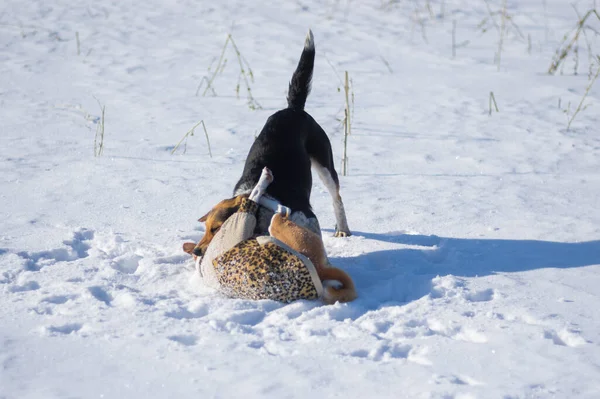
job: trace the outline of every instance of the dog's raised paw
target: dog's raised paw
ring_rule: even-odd
[[[267,181],[269,184],[273,182],[274,178],[272,171],[269,168],[265,167],[264,167],[262,171],[262,173],[261,178]]]

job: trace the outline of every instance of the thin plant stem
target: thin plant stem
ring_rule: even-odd
[[[105,122],[105,106],[101,104],[99,100],[94,97],[98,103],[101,109],[101,116],[97,126],[96,132],[94,140],[94,155],[99,156],[103,154],[104,144]]]
[[[498,47],[497,60],[497,67],[498,71],[500,71],[501,63],[501,56],[504,38],[506,27],[506,14],[507,0],[503,0],[500,31]]]
[[[599,64],[597,70],[595,74],[589,82],[589,83],[582,98],[575,111],[571,117],[568,122],[567,129],[568,130],[569,130],[572,123],[579,112],[583,109],[584,109],[583,104],[589,93],[596,80],[600,74],[600,66]]]
[[[492,104],[493,104],[496,111],[496,112],[500,112],[499,111],[494,94],[491,90],[489,97],[489,114],[491,117],[492,113]]]
[[[194,134],[195,129],[200,125],[202,125],[205,135],[207,142],[208,147],[209,155],[212,159],[212,153],[210,144],[209,137],[205,124],[203,120],[202,120],[197,123],[189,130],[185,133],[181,140],[177,143],[171,152],[173,155],[176,151],[184,141],[185,140],[187,144],[187,140],[188,136],[193,136]]]
[[[348,72],[345,70],[344,92],[345,90],[345,105],[344,132],[344,145],[342,163],[342,175],[345,176],[347,175],[347,166],[348,162],[347,151],[347,143],[348,137],[351,132],[350,110],[349,97],[349,85]]]

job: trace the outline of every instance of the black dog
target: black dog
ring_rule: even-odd
[[[234,198],[224,200],[199,220],[206,223],[206,234],[192,251],[196,255],[200,257],[221,225],[239,206],[241,196],[247,196],[258,181],[264,167],[269,168],[275,177],[274,182],[267,187],[267,195],[296,212],[302,212],[309,218],[315,217],[310,204],[310,196],[312,188],[311,166],[315,168],[332,197],[336,221],[335,237],[345,237],[350,235],[342,199],[339,193],[339,180],[334,166],[331,145],[327,135],[317,122],[303,109],[310,90],[315,54],[313,34],[309,30],[299,63],[292,77],[287,97],[288,108],[279,111],[269,117],[261,132],[252,145],[247,157],[242,175],[234,189]],[[191,246],[186,252],[192,252]]]
[[[287,99],[289,107],[279,111],[270,117],[250,149],[242,175],[234,188],[234,196],[248,193],[256,184],[264,167],[270,168],[276,178],[267,190],[268,194],[295,211],[301,211],[310,217],[314,216],[310,204],[310,197],[312,186],[311,165],[315,168],[332,197],[336,220],[336,236],[346,236],[350,235],[343,204],[339,191],[339,180],[334,166],[331,145],[327,135],[317,122],[304,110],[305,103],[310,91],[312,75],[314,66],[315,50],[313,35],[309,30],[299,63],[290,83]]]

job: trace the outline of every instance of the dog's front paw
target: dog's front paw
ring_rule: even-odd
[[[274,178],[273,173],[266,167],[264,167],[257,183],[250,193],[249,198],[251,201],[258,202],[262,196],[266,191],[267,187],[273,182]]]
[[[350,231],[342,231],[336,230],[334,237],[348,237],[352,235]]]
[[[261,180],[265,180],[269,184],[273,182],[274,178],[273,174],[269,168],[265,167],[262,169]]]

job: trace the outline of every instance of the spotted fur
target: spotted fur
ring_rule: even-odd
[[[241,242],[231,249],[213,260],[213,265],[223,293],[231,297],[255,300],[268,299],[284,302],[290,302],[300,299],[317,299],[319,294],[312,280],[309,270],[300,258],[275,243],[266,243],[261,245],[256,239],[249,239]]]

